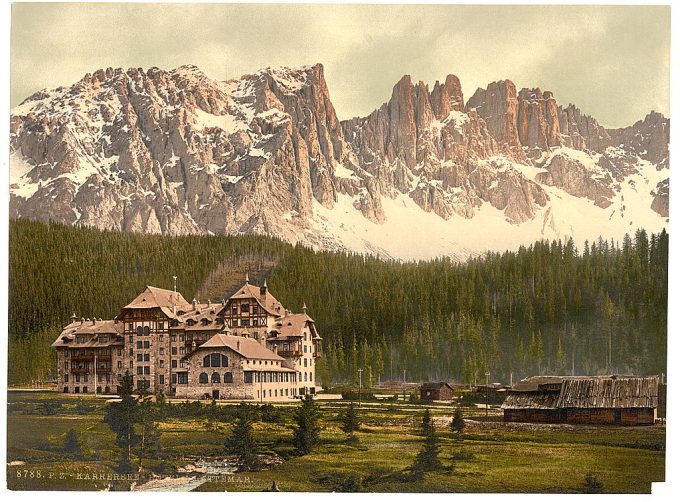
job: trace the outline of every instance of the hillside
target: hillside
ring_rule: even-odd
[[[405,368],[408,379],[453,379],[466,382],[483,381],[487,369],[493,381],[507,381],[535,373],[584,373],[661,373],[666,369],[667,266],[668,236],[665,231],[649,236],[643,229],[617,243],[601,240],[576,247],[573,242],[540,242],[513,252],[490,254],[459,264],[447,259],[404,263],[339,252],[316,251],[265,237],[165,236],[108,231],[12,219],[10,223],[9,382],[15,384],[48,378],[53,370],[53,355],[49,346],[70,315],[109,318],[148,284],[171,289],[173,274],[178,276],[178,289],[187,299],[207,290],[215,301],[221,297],[213,291],[229,288],[249,271],[258,281],[266,277],[271,290],[288,307],[297,311],[305,301],[324,339],[324,355],[318,375],[338,381],[356,378],[356,368],[363,367],[369,380],[398,378]],[[612,341],[611,365],[607,364],[609,336]]]
[[[291,68],[267,68],[226,81],[210,79],[196,66],[186,65],[174,69],[110,68],[97,70],[70,86],[37,92],[11,111],[10,128],[11,168],[10,217],[147,233],[168,234],[265,235],[319,249],[363,252],[394,259],[428,259],[446,255],[458,261],[490,251],[505,251],[543,239],[617,239],[640,228],[658,232],[668,224],[668,149],[670,120],[655,111],[628,127],[608,130],[573,104],[558,104],[550,91],[533,88],[518,89],[507,79],[480,88],[465,101],[458,76],[449,75],[431,87],[406,74],[370,115],[340,122],[320,64]]]

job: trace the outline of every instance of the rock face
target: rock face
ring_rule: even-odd
[[[176,234],[258,233],[323,248],[341,248],[399,258],[415,258],[446,254],[461,258],[489,249],[500,249],[544,237],[587,236],[606,227],[616,239],[633,225],[664,226],[668,213],[668,160],[669,120],[655,112],[628,128],[607,130],[573,106],[560,107],[549,90],[517,89],[508,79],[477,90],[465,104],[459,79],[451,74],[432,88],[405,75],[394,87],[390,99],[366,117],[340,121],[330,99],[321,64],[296,68],[269,68],[225,82],[211,79],[194,66],[183,66],[170,71],[110,68],[87,75],[71,87],[37,92],[12,111],[10,122],[11,171],[10,216],[131,231]],[[405,222],[414,225],[413,236],[426,228],[438,228],[402,250],[395,235],[407,230]],[[583,222],[567,215],[578,203]],[[646,199],[632,212],[631,197],[638,202],[644,191]],[[501,233],[490,237],[484,228],[493,228]],[[432,239],[443,242],[437,249],[426,241]],[[592,227],[593,219],[604,225]]]

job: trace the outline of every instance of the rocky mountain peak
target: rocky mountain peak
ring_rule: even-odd
[[[342,248],[400,258],[447,254],[460,258],[489,249],[502,249],[544,237],[590,238],[618,229],[663,224],[668,213],[668,119],[654,112],[629,127],[608,130],[574,106],[560,107],[551,92],[532,87],[518,91],[511,80],[500,80],[478,89],[465,104],[459,79],[453,74],[431,87],[406,75],[396,83],[388,100],[367,116],[340,122],[329,94],[322,64],[297,67],[271,67],[227,81],[212,79],[192,64],[166,71],[158,68],[100,68],[69,87],[39,91],[12,110],[10,122],[11,171],[10,216],[134,231],[179,234],[204,233],[257,233],[323,248]]]

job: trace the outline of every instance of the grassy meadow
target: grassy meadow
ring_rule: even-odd
[[[425,405],[400,403],[363,403],[361,413],[362,427],[352,442],[342,430],[338,415],[349,404],[345,401],[317,401],[321,411],[321,444],[309,455],[295,457],[291,441],[293,404],[276,405],[272,418],[254,423],[255,436],[268,465],[262,471],[251,473],[210,475],[195,489],[202,491],[264,491],[275,481],[280,491],[450,492],[523,492],[572,493],[583,492],[586,474],[593,473],[602,484],[604,493],[650,493],[650,483],[664,480],[665,426],[641,427],[598,427],[532,424],[504,424],[498,409],[492,409],[487,418],[480,408],[464,408],[466,425],[462,438],[458,438],[448,429],[454,408],[444,405],[428,405],[437,429],[443,470],[427,474],[420,480],[408,479],[404,474],[423,444],[418,430]],[[17,392],[8,394],[8,488],[15,490],[80,490],[129,489],[130,481],[116,479],[115,470],[118,454],[113,434],[102,421],[107,398],[88,396],[74,397],[48,392]],[[160,423],[163,457],[148,464],[160,479],[206,475],[188,472],[207,460],[227,460],[223,444],[232,427],[232,421],[211,421],[204,418],[168,418]],[[82,444],[82,455],[70,456],[64,452],[64,442],[69,428],[78,431]],[[220,403],[225,407],[235,403]]]

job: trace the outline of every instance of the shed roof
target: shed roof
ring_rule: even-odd
[[[452,390],[454,390],[452,386],[445,382],[426,382],[421,385],[421,389],[424,390],[437,390],[441,389],[441,387],[445,386]]]
[[[525,379],[512,388],[502,406],[505,409],[533,408],[537,409],[560,408],[653,408],[658,406],[658,398],[659,376],[651,376],[643,377],[611,375],[609,376],[576,376],[552,377],[538,376]],[[559,391],[542,390],[539,386],[547,384],[560,384]]]

